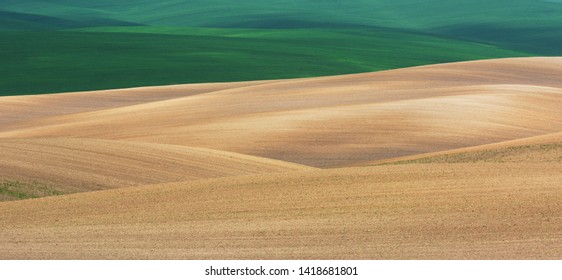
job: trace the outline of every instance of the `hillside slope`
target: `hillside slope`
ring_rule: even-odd
[[[0,11],[0,31],[32,30],[49,30],[69,28],[85,27],[88,25],[81,25],[75,22],[47,16],[19,13]]]
[[[54,187],[62,194],[141,185],[234,176],[248,174],[271,173],[313,169],[304,166],[267,159],[220,151],[171,145],[87,139],[63,138],[51,138],[47,139],[0,139],[0,179],[21,182],[34,182]]]
[[[407,1],[403,0],[303,1],[292,0],[238,1],[223,0],[203,1],[172,0],[156,1],[129,1],[5,0],[0,2],[0,58],[5,64],[0,70],[0,95],[37,94],[191,83],[242,81],[310,77],[368,72],[431,64],[494,58],[562,55],[561,16],[562,2],[530,0],[458,1],[432,0]]]
[[[416,32],[427,32],[455,38],[461,38],[546,55],[562,55],[556,46],[561,44],[560,33],[562,3],[551,1],[525,0],[497,0],[493,1],[479,0],[459,0],[455,1],[433,0],[403,1],[389,0],[318,1],[310,0],[272,0],[260,1],[246,0],[233,2],[226,0],[202,1],[171,0],[161,1],[135,1],[134,5],[129,1],[73,1],[59,0],[49,1],[25,0],[21,1],[5,0],[0,5],[0,10],[41,15],[76,21],[88,22],[96,26],[114,26],[134,24],[156,26],[240,27],[251,28],[342,28],[383,27]]]
[[[562,176],[560,164],[460,164],[450,165],[428,164],[359,168],[251,176],[113,190],[25,201],[0,203],[0,257],[6,259],[526,259],[558,259],[562,257],[562,205],[560,201]]]
[[[351,166],[366,166],[390,164],[436,163],[462,163],[491,162],[502,163],[506,162],[529,163],[537,163],[562,162],[562,134],[561,132],[507,141],[456,149],[430,153],[418,154],[409,156],[351,164]]]
[[[2,138],[49,137],[73,137],[139,141],[209,148],[276,159],[319,167],[331,167],[363,162],[475,146],[562,131],[562,86],[559,78],[562,70],[562,58],[526,58],[482,61],[421,67],[374,73],[298,80],[274,81],[240,88],[228,89],[190,96],[84,113],[66,114],[30,121],[21,126],[12,127],[0,132]],[[81,102],[88,103],[88,94],[84,94]]]
[[[521,0],[510,1],[504,0],[491,1],[479,0],[458,0],[454,2],[439,0],[406,1],[386,0],[319,1],[309,0],[269,0],[261,1],[245,0],[234,2],[226,0],[198,1],[175,0],[155,1],[143,0],[132,3],[126,0],[100,1],[95,2],[80,0],[71,1],[61,0],[42,1],[34,0],[3,0],[0,9],[13,11],[34,13],[73,19],[81,15],[87,18],[104,17],[150,25],[185,26],[223,26],[282,27],[330,24],[376,26],[416,29],[456,25],[475,22],[508,24],[519,23],[533,24],[539,16],[545,24],[561,21],[555,12],[562,10],[560,3],[545,1]],[[505,9],[506,4],[510,5],[510,9]]]
[[[0,58],[4,63],[0,71],[0,95],[50,93],[192,83],[229,82],[320,76],[366,72],[446,62],[505,57],[530,56],[525,52],[519,52],[493,46],[409,32],[381,30],[367,30],[299,29],[267,31],[261,30],[189,29],[183,34],[167,34],[168,28],[135,27],[125,28],[112,28],[43,32],[0,32],[2,43]]]
[[[26,199],[0,202],[0,258],[5,259],[560,259],[562,231],[562,111],[562,58],[545,57],[478,61],[409,68],[382,72],[306,79],[172,86],[34,96],[0,97],[0,200]],[[394,164],[321,170],[293,163],[325,167],[378,164],[383,160]],[[45,195],[59,196],[27,199]]]

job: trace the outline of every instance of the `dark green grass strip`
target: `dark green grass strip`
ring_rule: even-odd
[[[177,35],[95,32],[65,32],[59,31],[37,32],[0,32],[0,95],[14,95],[78,91],[189,83],[221,82],[308,77],[367,72],[438,63],[505,57],[528,56],[533,54],[512,51],[491,46],[418,34],[387,31],[307,29],[276,30],[248,30],[241,36],[236,36],[228,32],[224,34],[208,33],[203,29],[196,35]]]

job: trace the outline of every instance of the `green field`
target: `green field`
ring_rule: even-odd
[[[0,70],[0,75],[7,78],[0,80],[0,94],[7,95],[90,90],[153,85],[307,77],[364,72],[452,61],[528,55],[491,46],[415,34],[386,31],[354,31],[302,29],[272,31],[250,30],[233,30],[229,31],[200,29],[161,29],[165,33],[184,33],[180,35],[156,34],[157,29],[142,28],[105,28],[105,32],[9,32],[0,34],[4,40],[0,52],[4,65]]]
[[[215,26],[225,27],[242,26],[258,28],[269,27],[301,27],[305,25],[314,25],[323,27],[327,24],[336,25],[356,25],[389,27],[420,30],[446,26],[470,25],[476,23],[490,24],[547,26],[560,23],[561,19],[562,4],[558,1],[526,0],[359,0],[237,0],[163,0],[159,1],[149,0],[100,0],[96,1],[76,0],[3,0],[0,4],[0,10],[37,14],[77,21],[108,20],[137,23],[143,25],[176,26]]]
[[[133,6],[130,1],[120,0],[85,1],[81,0],[5,0],[0,3],[0,95],[32,94],[170,84],[307,77],[365,72],[437,63],[494,58],[524,56],[562,55],[562,3],[525,0],[505,1],[429,0],[407,1],[374,0],[335,1],[291,0],[234,1],[138,0]]]

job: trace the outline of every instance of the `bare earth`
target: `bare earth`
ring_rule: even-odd
[[[286,162],[221,151],[164,144],[88,139],[72,138],[35,138],[33,139],[0,139],[0,149],[2,153],[0,160],[1,175],[6,178],[26,180],[32,179],[38,181],[78,188],[78,191],[87,191],[121,187],[222,177],[259,173],[270,173],[300,170],[310,170],[314,168]]]
[[[65,195],[0,203],[0,259],[562,259],[562,57],[489,60],[420,67],[375,73],[306,79],[177,86],[0,98],[0,180],[36,182],[59,186]]]

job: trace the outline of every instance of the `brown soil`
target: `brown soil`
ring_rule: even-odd
[[[561,164],[484,164],[417,164],[298,172],[273,175],[258,175],[120,189],[14,202],[0,203],[0,257],[9,259],[291,259],[562,259],[562,181]]]
[[[143,88],[136,89],[0,98],[0,179],[3,187],[0,200],[19,197],[26,200],[0,202],[0,259],[560,259],[562,250],[562,77],[562,58],[522,58],[447,64],[354,75],[306,79]],[[33,199],[24,198],[61,193],[71,194]]]

